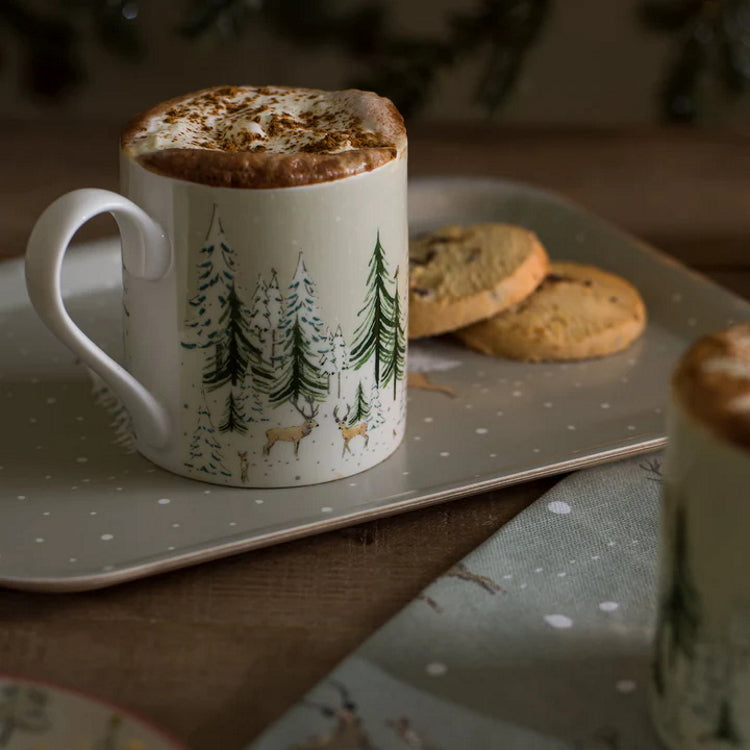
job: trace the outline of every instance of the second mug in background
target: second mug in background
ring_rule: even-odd
[[[42,215],[30,238],[27,256],[27,279],[31,300],[48,327],[108,384],[132,414],[138,450],[153,462],[173,472],[212,483],[259,487],[313,484],[355,474],[381,462],[399,446],[405,429],[405,397],[408,249],[406,191],[406,137],[402,119],[389,101],[365,92],[328,92],[282,88],[220,87],[165,103],[137,118],[124,132],[120,164],[123,196],[103,190],[78,190],[59,199]],[[78,227],[94,215],[108,211],[116,217],[122,235],[125,367],[114,362],[76,327],[63,307],[59,278],[64,250]]]

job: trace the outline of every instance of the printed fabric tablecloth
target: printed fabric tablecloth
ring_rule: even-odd
[[[649,750],[661,747],[649,720],[647,692],[655,605],[659,539],[661,454],[652,454],[571,474],[438,580],[354,652],[246,750],[320,749],[524,750]]]

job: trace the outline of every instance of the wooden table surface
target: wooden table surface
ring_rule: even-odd
[[[37,594],[0,590],[0,671],[57,682],[106,698],[148,717],[196,750],[238,750],[439,574],[461,558],[554,484],[555,479],[545,479],[95,592],[72,594]],[[741,134],[684,130],[558,131],[445,124],[413,127],[410,132],[410,167],[412,176],[458,174],[516,179],[559,191],[750,299],[750,139]],[[54,197],[73,188],[95,186],[117,189],[117,125],[91,122],[57,127],[0,122],[0,238],[0,258],[21,254],[34,219]],[[114,233],[112,219],[97,219],[80,237]]]

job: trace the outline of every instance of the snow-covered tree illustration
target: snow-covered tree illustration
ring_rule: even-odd
[[[371,428],[374,428],[384,423],[385,419],[383,411],[383,407],[380,400],[380,394],[379,389],[375,383],[373,383],[370,393],[370,416],[369,423]]]
[[[247,372],[251,361],[259,361],[261,353],[256,343],[251,340],[252,335],[249,320],[249,312],[237,292],[234,280],[231,280],[218,322],[219,330],[218,341],[222,342],[207,358],[203,380],[209,391],[218,389],[229,382],[233,387],[239,384]]]
[[[188,310],[184,325],[185,335],[181,345],[187,349],[216,347],[220,350],[223,342],[219,325],[219,320],[230,289],[234,281],[235,265],[234,254],[227,242],[215,204],[207,233],[199,254],[197,282],[197,292],[188,302]],[[221,361],[221,351],[214,352],[214,360]]]
[[[397,266],[394,276],[394,286],[392,318],[393,322],[393,333],[382,379],[382,385],[388,385],[392,380],[393,388],[393,397],[396,398],[397,388],[398,383],[403,379],[405,370],[406,341],[405,328],[405,321],[401,305],[401,297],[399,293],[399,270]]]
[[[331,387],[330,378],[337,373],[336,363],[334,357],[334,346],[335,342],[333,333],[329,330],[327,338],[327,347],[321,355],[319,366],[321,370],[326,376],[326,387],[328,392],[330,393]]]
[[[270,349],[268,357],[274,370],[280,363],[277,350],[279,331],[282,325],[284,308],[283,307],[283,299],[279,287],[276,269],[271,268],[272,278],[266,289],[266,312],[268,329],[270,330]]]
[[[354,335],[354,342],[351,353],[352,365],[358,370],[365,366],[370,360],[374,358],[374,373],[375,381],[379,386],[383,384],[384,368],[387,364],[393,347],[394,333],[394,294],[390,291],[391,282],[384,251],[378,230],[375,247],[369,262],[365,303],[358,313],[361,319]]]
[[[223,415],[223,420],[219,427],[222,432],[231,431],[238,432],[242,434],[246,433],[248,423],[256,421],[263,421],[262,412],[263,410],[259,392],[253,380],[252,375],[249,371],[237,388],[230,389],[226,399]]]
[[[337,398],[341,399],[341,390],[342,372],[350,368],[350,360],[349,351],[340,325],[338,325],[333,335],[330,347],[330,357],[335,369],[337,377]]]
[[[671,548],[671,580],[661,599],[656,632],[655,658],[653,664],[655,688],[660,695],[665,693],[665,671],[673,666],[678,653],[691,663],[695,656],[695,646],[698,638],[701,621],[698,593],[693,580],[688,558],[686,510],[678,500],[674,520],[674,536]]]
[[[3,687],[0,697],[0,747],[7,747],[16,732],[43,732],[52,725],[46,712],[48,697],[46,692],[37,688],[10,683]]]
[[[300,400],[312,405],[315,401],[324,401],[328,393],[325,373],[320,368],[320,359],[327,346],[324,324],[318,312],[315,288],[305,266],[301,252],[296,270],[288,289],[282,325],[282,336],[279,342],[277,358],[280,366],[269,389],[269,401],[276,406],[289,402],[300,412]]]
[[[360,380],[356,391],[355,398],[354,410],[350,413],[348,422],[349,427],[369,419],[371,412],[371,406],[366,397],[362,381]]]
[[[207,405],[205,391],[202,390],[197,422],[188,451],[189,457],[185,464],[187,468],[213,476],[219,475],[230,476],[230,472],[224,467],[221,446],[215,436],[215,431]]]
[[[254,340],[260,344],[265,344],[269,331],[268,300],[268,289],[263,277],[259,274],[257,284],[252,296],[249,306],[248,321]]]

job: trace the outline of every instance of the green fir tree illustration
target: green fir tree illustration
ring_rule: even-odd
[[[248,311],[237,293],[234,280],[231,280],[219,321],[221,346],[217,346],[211,355],[207,358],[203,380],[209,391],[217,389],[229,383],[233,386],[238,385],[245,376],[251,361],[259,361],[261,352],[258,346],[251,341],[251,330],[248,318]]]
[[[695,645],[698,635],[701,621],[698,592],[693,581],[688,559],[686,510],[683,505],[678,503],[675,512],[674,538],[671,549],[671,580],[661,599],[657,623],[655,656],[653,664],[655,686],[659,694],[663,694],[665,689],[665,670],[672,667],[678,654],[691,662],[695,656]]]
[[[336,371],[337,387],[337,398],[341,399],[342,372],[350,368],[350,358],[349,351],[344,338],[342,330],[340,325],[338,325],[330,343],[330,347],[331,357]]]
[[[369,419],[371,411],[371,407],[366,398],[362,381],[360,379],[356,392],[354,410],[350,416],[348,423],[350,427]]]
[[[188,309],[184,325],[184,335],[182,346],[188,349],[221,347],[223,342],[219,322],[230,287],[234,281],[235,267],[234,253],[227,242],[217,208],[214,206],[207,233],[199,254],[197,269],[197,292],[188,302]],[[221,361],[221,352],[215,353],[214,359]]]
[[[278,346],[277,359],[280,363],[278,371],[274,373],[274,381],[269,390],[269,400],[275,407],[287,402],[299,409],[300,400],[312,404],[317,401],[324,401],[328,393],[327,377],[318,364],[328,345],[324,325],[317,308],[315,287],[308,274],[301,252],[294,277],[289,286],[282,324],[282,335]]]
[[[36,733],[45,731],[52,725],[46,712],[48,697],[46,692],[35,687],[27,687],[13,683],[3,687],[0,697],[0,748],[8,746],[16,732],[29,732]]]
[[[394,295],[390,290],[390,280],[384,251],[378,231],[374,250],[370,259],[365,303],[358,313],[362,318],[354,334],[354,343],[351,354],[354,369],[360,369],[373,359],[375,381],[379,386],[383,384],[383,367],[387,364],[393,345],[395,330],[393,313],[394,303]]]
[[[397,266],[394,276],[393,310],[392,315],[394,329],[382,379],[382,384],[386,387],[392,380],[393,386],[393,396],[395,400],[398,383],[404,378],[406,355],[406,343],[405,324],[398,286],[399,269]]]
[[[247,433],[247,424],[256,421],[264,421],[262,417],[262,406],[259,396],[259,392],[253,381],[252,375],[248,373],[237,388],[230,389],[226,399],[223,415],[223,420],[219,427],[220,432],[233,431],[243,434]]]
[[[280,359],[277,353],[277,346],[283,319],[284,305],[283,298],[279,288],[277,274],[276,270],[272,267],[271,272],[272,276],[266,290],[266,310],[267,326],[270,332],[270,349],[268,356],[273,371],[281,364]]]
[[[230,472],[224,467],[221,446],[215,438],[215,431],[207,406],[205,392],[202,390],[197,422],[188,451],[189,457],[184,466],[195,471],[214,476],[220,475],[225,476],[230,476]]]

